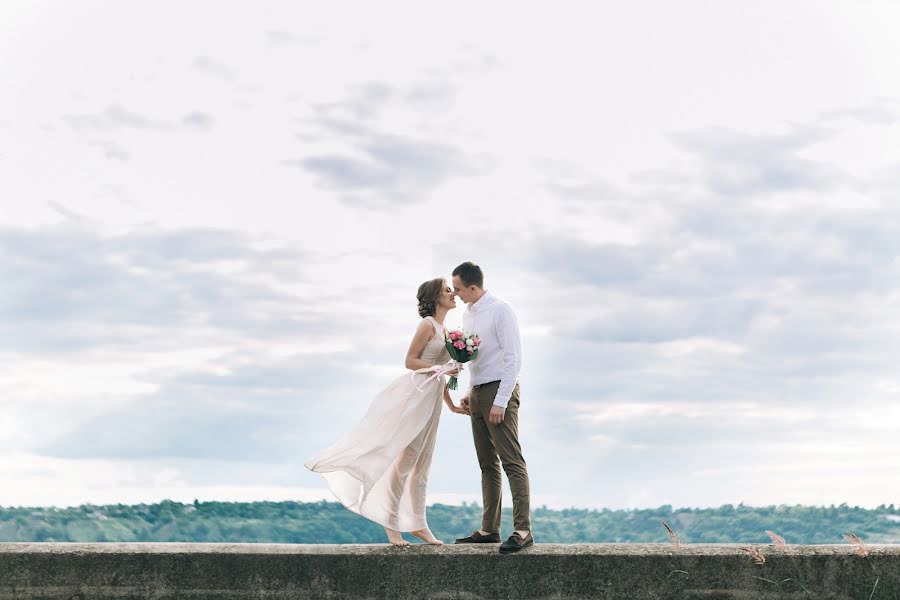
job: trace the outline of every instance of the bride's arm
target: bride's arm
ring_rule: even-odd
[[[405,361],[405,365],[407,369],[415,370],[430,367],[434,364],[419,358],[429,340],[436,334],[433,327],[426,319],[422,319],[417,328],[409,347]]]
[[[454,404],[449,392],[449,389],[445,387],[443,393],[443,397],[444,401],[452,412],[460,414],[469,414],[468,408],[462,405],[458,406]]]

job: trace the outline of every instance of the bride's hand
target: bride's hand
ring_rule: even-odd
[[[459,365],[454,369],[446,373],[448,375],[455,376],[459,374],[463,369],[463,365]]]
[[[464,406],[460,406],[452,405],[450,408],[451,411],[457,414],[463,414],[468,415],[470,414],[469,410],[465,407]]]

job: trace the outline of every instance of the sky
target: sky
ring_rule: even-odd
[[[0,506],[67,506],[108,503],[333,499],[321,478],[302,463],[354,426],[379,390],[404,372],[405,352],[417,324],[415,289],[469,259],[483,266],[486,288],[515,306],[522,334],[520,438],[531,475],[532,506],[601,508],[844,503],[869,507],[900,501],[900,68],[900,4],[884,1],[655,1],[572,3],[260,2],[5,1],[0,12]],[[480,502],[480,477],[467,417],[443,411],[428,491],[428,503]],[[462,302],[446,324],[461,323]]]

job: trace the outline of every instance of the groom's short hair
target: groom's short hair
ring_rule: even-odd
[[[475,285],[480,288],[483,288],[483,273],[481,268],[476,264],[470,261],[467,261],[457,266],[452,272],[452,276],[457,276],[465,286]]]

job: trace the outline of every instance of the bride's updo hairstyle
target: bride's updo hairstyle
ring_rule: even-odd
[[[443,278],[437,278],[425,282],[419,286],[417,294],[418,304],[418,313],[422,318],[435,315],[437,303],[445,287],[445,283]]]

